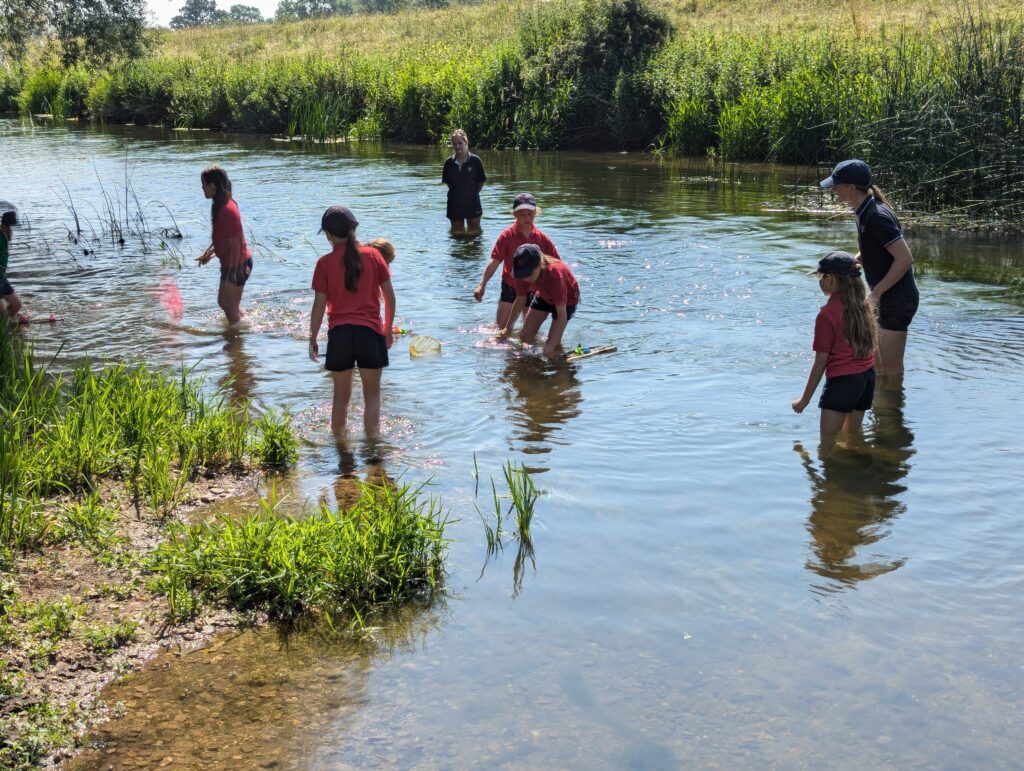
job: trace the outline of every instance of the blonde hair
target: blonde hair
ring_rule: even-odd
[[[394,260],[396,256],[396,251],[394,246],[391,241],[385,238],[376,238],[368,242],[367,246],[373,247],[379,251],[387,264],[391,264]]]
[[[873,353],[877,344],[877,325],[875,312],[869,301],[865,282],[861,276],[848,276],[832,274],[837,283],[837,291],[840,295],[844,307],[843,318],[843,333],[858,358],[865,358]]]
[[[461,127],[452,131],[449,138],[451,140],[457,137],[463,139],[466,143],[468,148],[469,142],[468,137],[466,133]]]

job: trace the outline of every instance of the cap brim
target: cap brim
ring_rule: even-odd
[[[830,189],[834,187],[835,181],[831,175],[819,182],[820,188],[825,189]]]
[[[536,211],[537,206],[529,204],[519,204],[513,208],[513,212],[525,209]]]
[[[810,275],[818,275],[822,272],[817,268],[813,270],[808,272],[807,273],[806,275],[812,276]]]

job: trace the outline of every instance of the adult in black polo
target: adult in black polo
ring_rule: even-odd
[[[904,237],[900,223],[881,190],[872,184],[870,168],[864,161],[854,159],[839,163],[828,178],[821,181],[821,188],[832,189],[840,202],[848,205],[855,211],[858,228],[859,252],[857,256],[862,265],[871,292],[869,298],[878,310],[879,335],[877,365],[878,372],[894,385],[902,381],[904,369],[904,356],[909,326],[918,308],[919,295],[913,273],[913,257]]]
[[[442,182],[448,186],[447,207],[447,217],[451,222],[452,233],[456,235],[480,232],[480,221],[482,214],[482,208],[479,193],[487,179],[483,165],[479,157],[469,152],[468,137],[463,129],[457,129],[449,136],[454,153],[445,161],[442,174]]]

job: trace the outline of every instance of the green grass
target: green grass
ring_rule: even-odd
[[[117,619],[109,623],[90,626],[82,632],[82,638],[88,647],[101,656],[108,656],[118,649],[134,641],[139,626],[138,622],[128,619]]]
[[[422,487],[363,484],[358,501],[348,510],[333,512],[324,504],[317,510],[299,517],[278,514],[272,501],[263,500],[260,511],[238,521],[226,517],[214,522],[172,529],[172,538],[154,551],[147,567],[159,576],[151,586],[168,597],[172,617],[185,618],[203,604],[221,603],[243,612],[264,612],[274,619],[293,621],[304,616],[341,616],[358,619],[370,609],[433,593],[442,579],[446,543],[443,534],[448,521],[435,500],[424,498]]]

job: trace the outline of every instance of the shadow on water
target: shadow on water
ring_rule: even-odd
[[[225,341],[223,349],[225,353],[227,362],[227,370],[218,384],[229,396],[233,404],[242,405],[252,400],[255,393],[256,381],[252,357],[245,352],[245,337],[240,330],[226,327],[223,333]]]
[[[547,454],[558,441],[553,438],[562,426],[581,413],[579,406],[583,399],[577,365],[569,363],[549,361],[540,356],[513,354],[508,359],[500,378],[510,401],[512,424],[519,429],[512,437],[514,451],[516,442],[522,442],[522,451],[529,455]],[[547,471],[546,466],[526,469],[532,473]]]
[[[445,606],[437,601],[429,605],[413,605],[372,620],[362,632],[327,633],[318,628],[295,631],[267,628],[222,635],[206,648],[182,655],[163,653],[142,673],[111,686],[105,693],[106,703],[125,716],[98,727],[87,739],[91,748],[66,766],[72,769],[173,767],[178,768],[309,768],[313,758],[331,768],[342,762],[373,765],[381,746],[353,739],[353,725],[374,700],[372,677],[377,661],[401,652],[418,652],[445,622]]]
[[[854,587],[859,583],[897,570],[905,564],[905,559],[883,555],[876,548],[889,534],[895,519],[906,510],[906,504],[898,497],[907,490],[905,479],[910,469],[910,459],[914,455],[913,436],[903,417],[903,387],[879,387],[872,410],[873,419],[868,438],[836,447],[818,468],[800,444],[795,446],[811,482],[811,512],[806,526],[810,534],[812,556],[805,565],[806,569],[829,582],[811,585],[816,594],[830,594]]]

